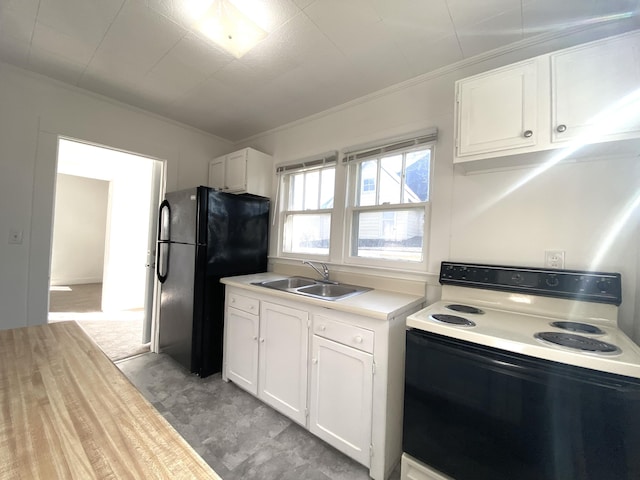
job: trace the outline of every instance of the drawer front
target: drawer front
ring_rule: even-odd
[[[234,292],[230,292],[228,296],[229,306],[248,313],[255,315],[259,315],[259,300],[257,299],[240,295]]]
[[[320,315],[314,315],[314,334],[340,343],[365,352],[373,353],[374,337],[374,332],[363,328],[334,320],[326,316]]]

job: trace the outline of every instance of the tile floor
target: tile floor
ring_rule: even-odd
[[[130,380],[216,472],[225,480],[365,480],[369,478],[368,469],[353,461],[233,384],[223,382],[219,373],[203,379],[190,374],[166,355],[148,353],[117,362],[118,366]],[[399,466],[391,475],[391,480],[400,479]]]

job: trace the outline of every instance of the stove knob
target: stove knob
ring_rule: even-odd
[[[602,292],[606,292],[609,290],[610,286],[610,282],[606,280],[602,279],[603,280],[599,280],[596,284],[597,289],[601,291]]]
[[[523,277],[521,274],[517,273],[514,273],[511,278],[514,283],[517,284],[521,283],[523,281]]]
[[[555,287],[559,285],[559,279],[554,275],[550,275],[546,278],[545,282],[547,286],[551,287]]]

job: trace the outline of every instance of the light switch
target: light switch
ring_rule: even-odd
[[[23,231],[18,229],[10,229],[8,243],[11,244],[22,244],[23,238]]]

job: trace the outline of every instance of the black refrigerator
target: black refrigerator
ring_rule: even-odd
[[[221,371],[222,361],[224,305],[224,286],[219,281],[221,277],[263,272],[267,269],[268,228],[270,199],[249,194],[235,195],[201,187],[167,193],[159,208],[158,237],[156,271],[160,287],[159,348],[194,373],[202,377]]]

